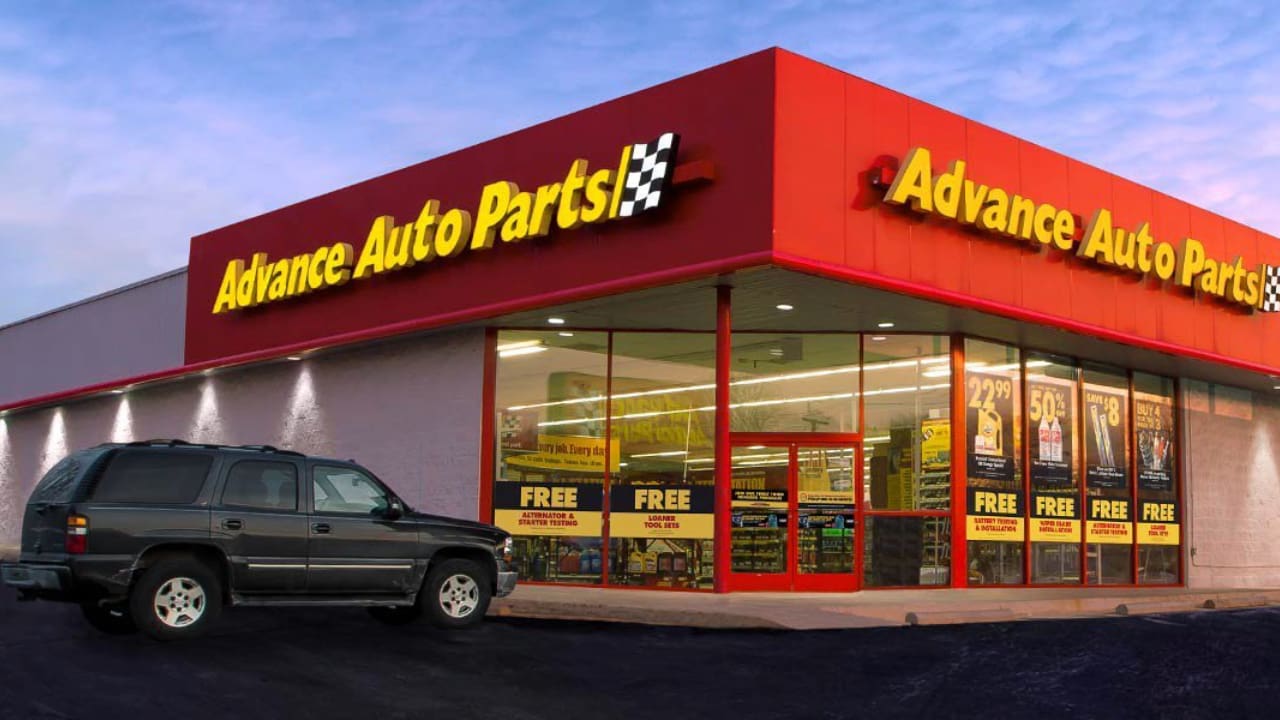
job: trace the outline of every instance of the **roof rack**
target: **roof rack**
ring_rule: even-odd
[[[289,450],[280,449],[273,446],[264,444],[254,445],[235,445],[200,443],[193,443],[182,439],[164,438],[142,440],[126,443],[127,446],[152,446],[189,447],[220,450],[245,450],[301,457],[305,457],[305,453]]]

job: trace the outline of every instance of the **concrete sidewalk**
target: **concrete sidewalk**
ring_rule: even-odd
[[[522,585],[509,597],[494,600],[489,614],[500,616],[620,622],[712,628],[746,628],[808,630],[1076,618],[1180,612],[1280,605],[1280,589],[1196,590],[1181,588],[1012,588],[888,590],[853,593],[744,593],[721,595],[707,593]]]

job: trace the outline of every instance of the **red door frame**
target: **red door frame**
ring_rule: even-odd
[[[862,437],[861,433],[732,433],[728,445],[725,467],[731,469],[732,448],[754,446],[786,449],[788,454],[787,494],[786,567],[782,573],[736,573],[729,562],[723,573],[725,591],[776,591],[853,592],[861,589],[863,522],[863,503],[858,501],[865,496],[862,473],[863,457]],[[813,449],[852,449],[851,472],[854,483],[854,538],[851,573],[803,574],[798,572],[799,556],[798,531],[798,452],[800,448]],[[731,522],[731,487],[721,503],[719,496],[716,510],[717,518],[724,518],[727,525]],[[727,560],[731,553],[731,530],[725,534],[724,554]]]

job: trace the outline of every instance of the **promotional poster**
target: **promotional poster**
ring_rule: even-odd
[[[1126,489],[1128,476],[1125,440],[1127,433],[1127,391],[1090,385],[1085,387],[1085,438],[1086,484],[1088,488]]]
[[[1072,433],[1075,426],[1075,384],[1068,381],[1041,376],[1027,379],[1030,456],[1030,476],[1033,488],[1066,487],[1072,485],[1072,454],[1073,440]]]
[[[1010,482],[1015,479],[1014,406],[1013,380],[1008,377],[969,370],[966,382],[966,426],[969,430],[967,441],[967,477]]]

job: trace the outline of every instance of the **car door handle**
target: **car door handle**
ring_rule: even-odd
[[[331,529],[330,525],[326,523],[314,523],[311,527],[314,533],[319,534],[328,534]]]
[[[221,524],[222,528],[228,530],[241,530],[243,527],[243,522],[238,519],[224,519]]]

